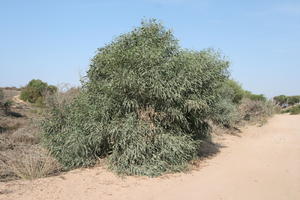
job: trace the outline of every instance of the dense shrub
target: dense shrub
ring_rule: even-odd
[[[57,87],[50,85],[50,87],[47,83],[37,79],[33,79],[22,89],[20,97],[22,100],[27,101],[31,103],[34,103],[38,105],[43,105],[46,94],[53,94],[57,91]]]
[[[289,105],[293,105],[298,104],[300,103],[300,96],[289,96],[287,99]]]
[[[273,98],[274,102],[280,106],[283,106],[286,102],[287,104],[287,96],[283,95],[278,95],[280,96],[276,96]]]
[[[56,158],[68,168],[93,165],[99,157],[108,157],[109,165],[112,169],[120,173],[154,176],[165,172],[182,170],[196,155],[198,146],[202,140],[209,138],[210,128],[207,121],[217,116],[218,110],[213,108],[218,105],[220,98],[219,91],[228,76],[227,70],[229,63],[218,54],[211,50],[197,51],[190,51],[181,49],[170,31],[165,29],[161,24],[151,20],[143,24],[129,33],[122,35],[106,46],[99,49],[92,61],[80,94],[68,104],[61,106],[54,103],[42,125],[44,132],[44,143]]]

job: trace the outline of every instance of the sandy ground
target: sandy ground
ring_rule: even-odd
[[[262,127],[258,127],[252,126],[244,129],[240,136],[225,135],[220,141],[223,146],[220,153],[216,156],[200,163],[200,165],[197,169],[190,172],[164,176],[159,178],[131,177],[121,178],[114,175],[101,167],[90,169],[75,170],[59,176],[31,181],[17,181],[5,183],[0,183],[0,200],[7,200],[109,200],[113,199],[144,200],[156,199],[161,200],[179,200],[187,199],[191,200],[195,199],[214,200],[300,200],[300,115],[296,116],[286,115],[277,115]]]

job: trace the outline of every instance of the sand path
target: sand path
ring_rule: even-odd
[[[192,200],[196,199],[213,200],[300,200],[300,115],[296,116],[288,115],[277,115],[271,119],[267,124],[262,127],[258,127],[252,126],[244,129],[240,137],[228,135],[223,136],[221,143],[224,147],[219,154],[211,159],[201,162],[199,168],[190,172],[164,176],[159,178],[130,177],[122,178],[116,176],[101,167],[97,167],[92,169],[82,169],[69,172],[60,176],[47,178],[31,181],[17,181],[6,183],[0,183],[0,200],[7,200],[107,200],[116,199],[121,200],[125,199],[132,200],[148,200],[152,199],[163,200],[179,200],[187,199]]]

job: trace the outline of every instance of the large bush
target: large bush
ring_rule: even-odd
[[[48,94],[52,94],[56,92],[57,90],[57,88],[56,87],[52,85],[48,85],[47,83],[42,81],[38,79],[34,79],[30,81],[22,90],[20,97],[22,100],[27,101],[31,103],[35,103],[38,105],[42,105],[44,102],[45,96]]]
[[[198,147],[201,141],[208,138],[210,129],[207,121],[217,115],[212,108],[218,104],[219,99],[219,90],[228,76],[227,68],[229,64],[218,54],[211,50],[197,51],[190,51],[181,49],[170,31],[165,29],[161,24],[151,20],[147,22],[142,22],[141,26],[129,33],[122,35],[106,46],[99,49],[92,61],[80,94],[70,104],[60,107],[54,105],[42,125],[44,132],[44,143],[66,168],[93,165],[99,157],[108,157],[109,165],[112,169],[120,173],[155,176],[164,172],[181,170],[196,156]]]

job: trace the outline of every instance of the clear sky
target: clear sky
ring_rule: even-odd
[[[51,84],[68,83],[78,86],[80,77],[84,75],[97,48],[101,47],[120,34],[127,32],[138,25],[143,18],[156,18],[162,21],[165,26],[173,30],[174,34],[180,41],[182,47],[197,50],[205,48],[213,48],[221,50],[232,62],[231,69],[233,78],[240,82],[244,88],[256,93],[263,93],[269,97],[280,94],[292,95],[296,94],[300,95],[300,0],[253,0],[249,1],[235,0],[97,0],[0,0],[0,86],[24,86],[30,79],[39,78]]]

